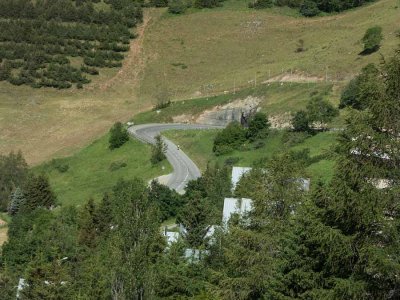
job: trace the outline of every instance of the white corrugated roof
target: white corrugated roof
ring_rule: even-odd
[[[251,199],[245,198],[225,198],[224,200],[223,215],[222,219],[223,223],[224,223],[228,222],[231,217],[232,214],[236,213],[240,215],[242,215],[245,213],[249,212],[253,208],[252,201]]]
[[[242,176],[252,170],[252,168],[250,167],[233,167],[232,170],[232,177],[231,181],[232,185],[232,190],[235,190],[236,188],[236,186]]]

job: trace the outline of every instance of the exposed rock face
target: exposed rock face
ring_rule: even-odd
[[[196,123],[214,125],[225,125],[233,121],[241,122],[242,114],[246,116],[256,112],[258,108],[258,106],[262,99],[256,97],[248,96],[247,98],[243,99],[236,100],[232,102],[222,106],[217,106],[210,110],[204,112],[196,119]]]

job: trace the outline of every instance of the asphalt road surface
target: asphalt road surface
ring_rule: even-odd
[[[164,137],[163,139],[167,146],[166,156],[173,168],[173,173],[168,178],[167,186],[175,190],[179,193],[183,193],[188,181],[196,179],[202,175],[199,169],[189,157],[173,143]],[[194,124],[183,124],[176,123],[172,124],[145,124],[132,126],[128,128],[129,133],[143,142],[153,144],[155,141],[155,137],[163,131],[170,130],[181,130],[204,129],[219,129],[224,127],[218,126]]]

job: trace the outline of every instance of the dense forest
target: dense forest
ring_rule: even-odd
[[[26,0],[0,0],[0,81],[5,80],[15,85],[21,85],[26,84],[36,88],[44,87],[52,87],[61,89],[71,87],[73,83],[79,88],[90,81],[85,74],[95,75],[99,73],[99,68],[109,68],[121,66],[121,60],[125,57],[122,53],[129,50],[129,40],[135,37],[131,29],[142,20],[142,9],[140,3],[128,0],[107,0],[103,1],[75,0],[42,0],[38,1]]]
[[[315,182],[309,192],[302,190],[296,178],[303,176],[306,163],[297,152],[282,153],[263,162],[242,178],[234,191],[230,189],[229,166],[210,165],[202,177],[188,184],[185,195],[179,195],[154,181],[148,188],[140,179],[121,181],[97,203],[89,199],[83,207],[60,207],[46,177],[30,174],[20,154],[11,154],[0,158],[2,209],[7,208],[12,220],[9,225],[9,239],[3,247],[0,259],[0,290],[2,299],[15,299],[17,285],[21,278],[25,280],[19,293],[20,299],[283,299],[400,299],[400,152],[400,121],[400,52],[378,66],[370,65],[346,88],[341,106],[348,106],[349,112],[346,129],[341,132],[335,154],[337,165],[333,179],[327,184]],[[253,200],[254,207],[249,213],[231,218],[230,222],[215,232],[211,239],[205,236],[210,224],[220,225],[223,198],[228,196],[247,197]],[[186,233],[177,242],[168,246],[162,235],[161,222],[172,217],[186,228]],[[257,138],[254,132],[265,134],[268,124],[256,120],[246,138]],[[200,255],[195,259],[185,256],[185,249],[196,249]]]

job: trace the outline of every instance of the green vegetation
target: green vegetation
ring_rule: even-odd
[[[276,131],[272,130],[267,138],[262,139],[254,143],[245,143],[240,150],[236,150],[227,154],[216,156],[213,152],[213,142],[220,131],[216,130],[200,131],[191,130],[189,131],[167,131],[162,134],[164,135],[175,143],[180,145],[183,151],[188,154],[201,169],[205,170],[208,163],[213,163],[218,162],[220,166],[225,164],[239,166],[255,166],[276,154],[289,150],[300,151],[309,148],[310,162],[306,169],[308,177],[311,177],[313,182],[320,180],[327,181],[331,179],[335,165],[332,150],[336,144],[337,137],[337,133],[333,132],[324,132],[318,133],[313,136],[303,133],[280,131]]]
[[[380,46],[380,44],[383,38],[382,33],[382,27],[378,26],[373,26],[375,27],[368,28],[364,35],[362,39],[362,41],[364,45],[364,49],[363,53],[365,54],[369,54],[378,50]]]
[[[343,91],[341,95],[340,101],[339,108],[349,107],[360,110],[365,109],[371,95],[369,90],[367,89],[368,85],[374,84],[374,82],[379,75],[379,71],[374,64],[370,64],[363,68],[360,74],[355,78],[350,81]],[[373,93],[376,91],[370,91]]]
[[[157,111],[149,111],[139,114],[132,119],[136,124],[140,124],[156,122],[166,123],[173,122],[174,118],[181,116],[187,116],[187,118],[195,118],[205,111],[216,107],[225,105],[239,99],[244,99],[249,96],[256,97],[261,100],[260,106],[263,112],[268,112],[269,115],[274,115],[297,111],[297,110],[304,109],[311,95],[321,95],[328,98],[334,105],[338,105],[335,95],[332,91],[332,85],[328,83],[289,83],[285,84],[273,83],[261,84],[255,87],[239,90],[234,93],[229,93],[212,96],[173,102],[166,107]]]
[[[82,204],[90,198],[94,198],[97,202],[119,179],[130,179],[136,176],[148,180],[157,176],[170,172],[170,167],[168,163],[164,162],[155,166],[150,163],[151,151],[151,147],[136,140],[132,139],[119,148],[113,150],[109,150],[108,145],[109,135],[106,135],[70,157],[59,159],[55,162],[69,165],[69,170],[61,174],[56,168],[54,162],[47,163],[34,168],[34,172],[39,174],[43,173],[48,176],[50,183],[53,188],[59,203],[63,205],[73,205]]]
[[[166,159],[166,155],[167,147],[166,143],[164,142],[160,134],[155,137],[155,143],[152,147],[151,157],[150,160],[153,165],[156,165]]]
[[[168,3],[168,10],[170,13],[177,14],[181,14],[185,12],[187,8],[187,5],[185,1],[183,0],[170,0]]]
[[[16,2],[3,0],[0,3],[1,42],[0,49],[0,80],[6,80],[17,86],[27,84],[34,88],[47,87],[52,87],[61,89],[68,88],[74,83],[80,88],[91,81],[82,74],[87,73],[93,75],[100,73],[95,67],[121,67],[121,60],[125,57],[120,53],[129,50],[129,40],[134,37],[129,29],[142,20],[142,9],[133,2],[112,0],[104,2],[106,9],[97,10],[91,1],[38,1],[25,0]],[[78,56],[82,66],[72,65],[71,60],[77,60]]]
[[[160,213],[160,220],[163,222],[172,218],[176,217],[177,213],[182,205],[184,204],[183,200],[176,191],[172,190],[166,186],[159,183],[155,180],[153,180],[150,185],[149,190],[149,200],[155,203],[159,209]]]
[[[234,150],[238,150],[243,147],[243,145],[246,141],[246,132],[240,123],[236,122],[232,122],[227,125],[224,129],[217,133],[215,137],[213,146],[212,150],[217,156],[230,153]]]
[[[297,112],[293,115],[292,122],[293,130],[297,132],[306,132],[310,131],[309,121],[308,116],[306,111],[302,110],[301,110]]]
[[[295,82],[305,80],[312,82],[323,81],[327,78],[329,82],[346,81],[355,75],[368,63],[379,63],[380,55],[358,56],[361,46],[359,40],[368,28],[377,25],[381,26],[384,32],[393,32],[397,27],[399,10],[395,8],[398,4],[397,0],[376,1],[365,6],[342,13],[338,16],[326,16],[310,19],[301,18],[295,10],[283,7],[260,10],[248,9],[246,1],[228,0],[223,3],[223,7],[209,10],[190,10],[185,14],[177,16],[164,16],[149,27],[144,40],[144,46],[148,59],[139,93],[143,100],[154,101],[158,91],[157,86],[166,81],[174,99],[187,99],[207,96],[254,86],[255,77],[258,84],[271,78],[277,82],[282,77]],[[398,44],[398,38],[393,34],[387,34],[379,51],[385,56],[389,55]],[[308,51],[296,52],[298,39],[303,39]],[[187,65],[185,69],[175,67],[170,64],[178,62]]]
[[[121,147],[124,144],[129,140],[129,135],[126,128],[124,128],[121,122],[116,122],[110,130],[109,147],[110,151],[111,150]]]
[[[15,153],[12,152],[8,155],[0,155],[0,211],[4,212],[8,209],[10,202],[10,197],[16,187],[22,187],[25,183],[27,176],[28,171],[28,167],[24,158],[23,157],[21,152]]]
[[[356,7],[363,5],[366,2],[372,2],[373,0],[362,2],[354,0],[342,0],[338,1],[330,0],[326,1],[314,0],[279,0],[274,2],[270,0],[258,0],[249,3],[249,7],[258,9],[263,8],[268,8],[274,5],[281,6],[288,6],[294,8],[300,8],[300,12],[303,16],[308,17],[313,17],[323,12],[328,13],[339,12]]]
[[[310,137],[304,132],[271,132],[265,141],[264,155],[268,142],[280,145],[279,152],[258,161],[253,170],[241,178],[234,192],[235,196],[252,198],[251,211],[233,214],[227,223],[221,221],[222,199],[232,195],[229,177],[229,166],[209,163],[203,176],[188,184],[187,193],[181,197],[181,207],[176,201],[166,202],[166,190],[156,186],[156,193],[139,179],[121,180],[98,202],[90,200],[82,207],[63,206],[57,210],[45,209],[39,202],[26,203],[33,209],[17,211],[9,225],[9,241],[3,246],[0,264],[0,285],[3,299],[15,299],[15,286],[19,278],[24,278],[27,284],[21,292],[22,298],[96,299],[101,298],[152,299],[306,299],[390,299],[399,296],[399,216],[399,128],[398,124],[400,71],[400,52],[379,67],[380,75],[360,90],[360,95],[370,95],[364,110],[351,110],[346,129],[336,134],[339,138],[333,152],[336,164],[331,180],[324,183],[317,180],[309,192],[304,189],[299,178],[307,175],[307,168],[315,163],[327,158],[319,146],[328,138],[334,143],[330,132],[323,132]],[[160,233],[160,212],[167,213],[164,218],[171,216],[186,227],[178,242],[167,246]],[[210,239],[205,236],[212,224],[221,224]],[[380,179],[387,183],[387,188],[378,188],[375,181]],[[128,143],[112,152],[128,147]]]
[[[379,63],[380,55],[357,56],[362,46],[358,40],[364,35],[366,29],[376,25],[381,26],[384,32],[390,33],[395,30],[398,18],[397,0],[378,1],[369,5],[334,16],[321,17],[312,20],[301,18],[295,9],[284,7],[275,7],[263,10],[252,10],[247,7],[247,1],[226,0],[223,7],[207,10],[189,9],[187,14],[177,16],[167,15],[163,9],[144,9],[144,22],[133,32],[139,36],[131,42],[133,50],[127,54],[121,70],[114,68],[99,68],[99,75],[84,75],[92,82],[81,89],[57,90],[49,88],[33,89],[26,85],[16,87],[4,81],[0,82],[0,108],[2,112],[0,126],[3,130],[0,143],[0,152],[4,154],[16,149],[21,149],[29,164],[37,164],[56,156],[66,156],[89,144],[109,129],[116,120],[127,120],[135,114],[151,109],[156,103],[156,97],[162,82],[166,83],[173,100],[207,96],[252,86],[256,77],[256,89],[265,79],[279,80],[281,75],[292,81],[307,79],[310,83],[327,79],[334,84],[334,93],[340,93],[342,82],[358,73],[363,65],[372,62]],[[386,56],[398,45],[398,37],[394,34],[386,34],[379,52]],[[283,111],[287,100],[289,106],[297,106],[297,100],[294,94],[285,100],[288,92],[282,91],[282,98],[276,97],[270,100],[280,102],[273,109]],[[80,57],[67,57],[78,70],[83,63]],[[303,40],[308,51],[296,52],[299,38]],[[110,7],[104,1],[93,4],[96,11]],[[187,68],[173,67],[172,63],[180,63]],[[286,81],[282,87],[290,86]],[[275,112],[266,110],[270,115]],[[300,107],[290,111],[298,111]]]

